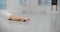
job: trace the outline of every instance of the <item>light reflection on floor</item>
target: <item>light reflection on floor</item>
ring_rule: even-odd
[[[2,21],[0,21],[2,28],[3,32],[6,32],[4,31],[9,32],[49,32],[50,27],[50,23],[51,17],[48,15],[41,15],[33,14],[35,15],[31,14],[30,15],[28,14],[24,15],[26,14],[18,14],[21,15],[26,16],[32,19],[28,22],[23,22],[19,21],[21,22],[17,21],[18,22],[14,21],[10,21],[6,19],[0,19]]]

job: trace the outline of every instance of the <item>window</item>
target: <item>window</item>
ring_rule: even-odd
[[[51,0],[38,0],[38,4],[41,5],[51,5]]]
[[[2,10],[6,9],[7,5],[6,1],[4,0],[0,0],[0,10]]]
[[[43,3],[42,2],[41,0],[38,0],[38,3],[39,5]]]
[[[60,0],[58,0],[58,5],[60,5]]]
[[[20,4],[23,5],[24,5],[28,4],[28,0],[20,0]]]

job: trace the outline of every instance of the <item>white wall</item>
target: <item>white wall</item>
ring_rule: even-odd
[[[19,0],[7,0],[7,4],[8,4],[7,10],[11,12],[16,12],[24,10],[23,9],[23,7],[19,4]]]
[[[53,12],[51,10],[51,4],[50,6],[38,5],[38,0],[28,0],[28,4],[26,5],[20,5],[20,1],[19,3],[20,0],[7,0],[8,8],[6,9],[11,11],[9,12],[16,12],[20,11],[19,13],[21,13],[21,11],[28,11],[29,12],[30,11],[31,13],[31,11],[39,13],[44,13],[45,15],[47,11],[47,13]],[[55,11],[55,8],[54,9]]]
[[[13,12],[24,11],[29,11],[40,12],[38,13],[43,12],[45,12],[49,10],[50,12],[51,8],[50,6],[42,6],[38,5],[38,1],[36,0],[31,0],[27,1],[29,2],[29,4],[24,6],[25,5],[20,5],[19,0],[7,0],[7,4],[8,4],[7,10],[11,11],[9,12]]]

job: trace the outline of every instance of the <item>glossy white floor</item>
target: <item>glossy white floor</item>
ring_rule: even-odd
[[[0,26],[1,32],[50,32],[54,29],[55,32],[57,31],[55,31],[56,29],[55,25],[56,27],[55,23],[56,24],[54,21],[55,20],[56,20],[54,17],[56,17],[54,14],[54,16],[46,14],[41,14],[29,13],[25,14],[24,12],[23,14],[15,13],[20,16],[20,15],[29,17],[30,18],[32,19],[28,22],[26,22],[16,21],[18,22],[14,21],[10,21],[6,19],[1,18],[0,21]],[[54,19],[53,22],[51,18],[52,18],[53,17]]]

